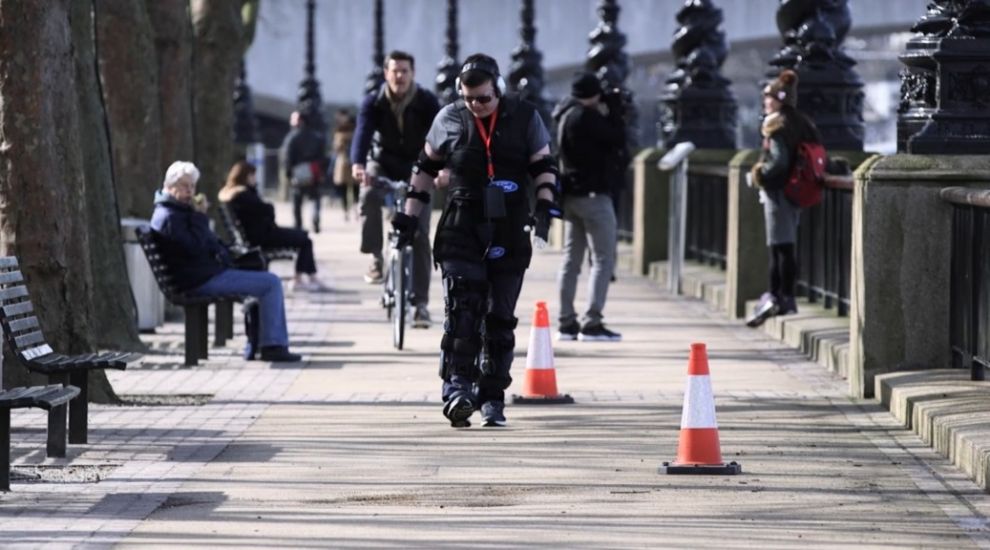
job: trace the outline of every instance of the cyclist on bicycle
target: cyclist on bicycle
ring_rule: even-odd
[[[534,224],[534,237],[546,241],[551,216],[560,216],[556,203],[556,165],[549,153],[549,134],[534,105],[514,95],[505,96],[505,86],[494,58],[477,53],[467,58],[458,78],[459,100],[443,108],[435,119],[415,167],[405,213],[396,213],[391,223],[408,241],[418,228],[415,217],[430,200],[429,192],[440,169],[449,169],[449,185],[446,204],[435,235],[434,260],[441,265],[445,294],[445,324],[441,343],[444,413],[454,427],[464,427],[478,404],[486,426],[505,426],[504,392],[511,383],[510,371],[515,343],[515,306],[532,253],[528,225]],[[533,223],[529,207],[530,185],[536,185],[537,197]],[[476,361],[484,346],[490,360],[479,365]],[[484,342],[481,334],[484,321]]]
[[[384,73],[385,83],[366,97],[360,109],[350,154],[353,177],[361,184],[359,206],[362,223],[360,252],[372,255],[373,259],[365,278],[368,283],[377,284],[382,282],[383,253],[382,213],[385,191],[373,185],[375,176],[383,176],[394,181],[408,181],[416,156],[422,149],[426,134],[434,117],[440,109],[439,102],[433,93],[417,85],[414,80],[414,59],[411,54],[394,50],[385,58]],[[415,307],[412,327],[427,328],[430,324],[428,307],[431,270],[429,231],[430,221],[428,208],[420,219],[421,229],[420,234],[413,243],[412,302]]]

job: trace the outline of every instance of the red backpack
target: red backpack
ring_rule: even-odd
[[[797,157],[790,175],[784,187],[785,196],[798,207],[805,208],[818,204],[822,199],[822,190],[827,160],[827,156],[824,146],[819,143],[809,142],[801,142],[797,148]]]

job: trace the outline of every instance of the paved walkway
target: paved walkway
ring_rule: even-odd
[[[857,403],[844,397],[844,383],[762,335],[725,321],[697,301],[673,298],[645,280],[622,272],[609,297],[608,322],[625,336],[622,343],[556,343],[558,385],[577,399],[576,405],[542,407],[507,406],[510,428],[453,430],[440,415],[436,372],[440,327],[409,332],[406,351],[394,352],[376,289],[360,281],[367,261],[357,253],[357,223],[344,224],[336,210],[325,214],[326,231],[317,237],[319,264],[334,293],[290,295],[287,305],[294,348],[308,359],[301,365],[246,363],[238,358],[241,336],[196,368],[181,367],[181,323],[170,323],[148,340],[153,350],[139,367],[110,375],[117,391],[148,401],[172,395],[171,406],[92,406],[90,444],[70,447],[68,459],[45,459],[41,412],[15,413],[13,453],[17,472],[41,476],[42,481],[15,480],[12,492],[0,495],[0,546],[298,547],[427,547],[431,548],[580,547],[778,548],[815,546],[960,548],[990,547],[990,498],[871,402]],[[675,456],[688,345],[697,340],[708,344],[724,456],[742,463],[744,474],[733,477],[662,476],[656,467]],[[515,377],[521,381],[534,301],[544,298],[555,311],[554,279],[560,253],[543,251],[536,256],[520,298]],[[431,314],[440,319],[442,304],[436,279]]]

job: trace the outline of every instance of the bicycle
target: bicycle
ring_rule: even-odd
[[[382,287],[381,305],[386,311],[387,318],[392,322],[393,344],[397,350],[403,350],[406,320],[410,306],[410,291],[412,256],[412,245],[408,244],[400,248],[398,245],[399,235],[394,229],[390,229],[388,234],[389,250],[384,272],[384,279]],[[403,181],[393,181],[382,177],[376,179],[375,185],[388,190],[392,198],[392,208],[396,211],[403,211],[409,184]]]

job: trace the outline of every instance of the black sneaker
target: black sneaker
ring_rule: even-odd
[[[302,360],[302,356],[298,354],[290,352],[286,346],[266,346],[261,348],[260,355],[260,359],[263,361],[276,362],[298,362]]]
[[[504,402],[500,401],[488,401],[481,405],[481,414],[484,422],[483,426],[488,427],[504,427],[508,425],[504,414]]]
[[[571,322],[563,325],[559,325],[558,331],[556,337],[558,341],[572,341],[577,339],[580,331],[580,326],[577,321],[571,321]]]
[[[621,341],[621,334],[612,331],[608,329],[602,324],[596,324],[594,325],[587,325],[581,329],[578,335],[578,340],[583,341]]]
[[[452,393],[443,406],[443,414],[450,422],[452,427],[457,428],[464,428],[472,426],[469,420],[475,409],[475,406],[471,398],[471,394],[466,391],[459,390]]]

